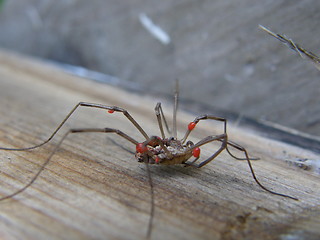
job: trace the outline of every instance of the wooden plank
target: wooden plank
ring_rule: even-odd
[[[252,178],[246,162],[235,160],[225,153],[221,154],[216,160],[200,169],[185,168],[180,166],[150,166],[155,191],[155,212],[152,239],[289,239],[293,237],[313,239],[320,235],[319,226],[319,204],[320,190],[319,175],[289,166],[284,159],[299,158],[319,159],[320,156],[306,150],[258,136],[254,131],[248,128],[240,129],[229,124],[229,139],[245,146],[251,155],[262,159],[253,163],[257,176],[263,184],[276,191],[298,197],[297,201],[273,195],[259,188]],[[0,236],[4,239],[142,239],[146,237],[150,208],[150,188],[145,166],[137,162],[129,151],[134,151],[135,147],[129,142],[113,135],[101,134],[74,134],[68,137],[52,160],[31,187],[13,199],[0,202]],[[77,102],[84,101],[120,106],[128,110],[150,135],[159,135],[153,109],[158,99],[134,94],[114,87],[99,84],[65,74],[60,70],[52,66],[33,59],[29,59],[6,52],[0,52],[0,113],[0,147],[25,147],[37,144],[46,139]],[[37,150],[12,152],[0,150],[1,182],[0,194],[4,196],[20,188],[31,179],[64,133],[71,127],[111,127],[120,129],[141,142],[143,137],[122,114],[110,115],[104,111],[80,108],[51,142]],[[193,140],[197,141],[210,134],[218,134],[222,132],[222,126],[209,122],[199,124],[193,135]],[[186,124],[194,119],[193,115],[180,111],[178,118],[179,136],[183,136]],[[212,154],[214,145],[202,146],[202,157],[208,157]],[[164,109],[170,118],[172,106],[164,102]],[[238,157],[242,155],[234,150]]]

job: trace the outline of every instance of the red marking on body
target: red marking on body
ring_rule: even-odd
[[[144,152],[148,151],[148,149],[146,145],[145,147],[143,143],[138,143],[136,146],[136,151],[140,153],[144,153]]]
[[[198,158],[200,155],[200,148],[196,147],[197,148],[194,148],[192,152],[194,157]]]
[[[115,110],[112,109],[108,110],[108,113],[114,113],[114,111]]]
[[[160,159],[157,155],[155,158],[155,163],[158,164],[160,163]]]
[[[195,122],[190,122],[188,125],[188,130],[191,131],[195,128],[196,124]]]

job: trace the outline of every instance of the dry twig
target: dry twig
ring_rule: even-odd
[[[259,25],[260,28],[286,45],[291,49],[298,53],[302,58],[306,58],[312,61],[318,69],[319,71],[320,69],[320,58],[315,54],[309,51],[308,51],[301,47],[290,39],[289,39],[283,35],[277,34],[268,29],[261,25]]]

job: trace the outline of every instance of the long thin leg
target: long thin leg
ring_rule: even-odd
[[[271,190],[270,190],[261,184],[258,180],[254,172],[253,168],[249,159],[248,153],[247,153],[246,149],[239,145],[235,143],[229,142],[227,142],[227,144],[243,152],[244,152],[246,159],[253,177],[255,181],[260,187],[266,191],[275,195],[279,195],[280,196],[289,198],[294,200],[298,200],[297,198],[287,195],[275,192]]]
[[[198,168],[199,168],[207,164],[213,160],[215,158],[225,149],[226,149],[227,143],[227,135],[225,134],[220,134],[222,135],[213,136],[209,136],[201,140],[190,148],[190,151],[205,144],[215,141],[222,141],[222,144],[218,150],[211,156],[207,159],[203,161],[199,164],[194,164],[195,161],[198,160],[197,158],[193,161],[188,163],[187,161],[186,163],[184,164]]]
[[[210,157],[199,164],[194,164],[195,161],[194,161],[190,163],[184,163],[187,165],[193,166],[199,168],[207,164],[220,154],[224,149],[228,150],[227,145],[231,146],[245,153],[245,159],[246,159],[250,169],[252,175],[256,183],[264,190],[272,194],[280,196],[289,198],[294,200],[298,200],[297,198],[287,195],[275,192],[267,188],[259,182],[255,174],[252,166],[247,152],[246,149],[239,145],[235,143],[228,141],[226,133],[221,135],[215,136],[209,136],[201,140],[196,144],[190,148],[190,152],[191,151],[195,148],[213,141],[221,141],[222,143],[221,147]],[[228,151],[229,154],[233,157],[235,156],[233,155]],[[238,159],[236,156],[235,158]],[[240,157],[239,159],[242,160]]]
[[[145,162],[147,171],[150,187],[151,200],[150,198],[151,203],[150,216],[148,225],[147,234],[147,239],[150,239],[151,237],[153,223],[154,213],[155,208],[154,205],[154,191],[152,179],[150,171],[149,164]]]
[[[197,123],[201,120],[207,120],[209,119],[218,121],[222,121],[224,124],[224,134],[227,134],[227,120],[224,118],[218,117],[211,115],[202,115],[197,117],[196,117],[194,121],[188,125],[193,124],[193,127],[188,127],[188,129],[184,137],[181,141],[183,143],[186,141],[189,135],[194,128]],[[241,158],[237,157],[231,153],[227,145],[226,148],[226,149],[229,154],[229,155],[238,160],[248,160],[245,158]],[[248,158],[251,160],[259,160],[259,158]],[[224,140],[218,140],[222,142]]]
[[[134,144],[138,144],[138,141],[137,141],[128,135],[121,131],[117,129],[111,128],[81,128],[77,129],[70,129],[69,132],[72,133],[84,133],[84,132],[88,133],[88,132],[92,133],[96,132],[108,133],[115,133],[120,136],[124,138]]]
[[[50,161],[53,156],[57,151],[63,142],[69,134],[73,133],[94,132],[111,133],[115,133],[129,141],[133,143],[133,144],[137,144],[139,142],[137,141],[121,131],[116,129],[108,128],[98,129],[100,128],[81,128],[79,129],[71,129],[64,135],[50,154],[47,159],[42,165],[38,171],[28,184],[27,184],[22,188],[11,194],[4,197],[0,198],[0,201],[11,198],[22,192],[32,185]]]
[[[228,147],[227,145],[226,149],[229,154],[229,155],[238,160],[247,160],[246,156],[245,158],[240,158],[231,153],[231,152]],[[249,160],[260,160],[260,158],[254,158],[250,157]],[[229,140],[228,142],[230,146],[230,144],[232,144],[239,145]]]
[[[211,120],[220,121],[224,123],[224,134],[228,133],[227,132],[227,120],[224,118],[218,117],[211,115],[206,115],[208,114],[204,115],[203,115],[196,117],[194,121],[189,124],[188,129],[185,135],[181,141],[183,144],[186,141],[189,135],[194,128],[197,123],[202,120],[206,120],[211,119]]]
[[[201,120],[213,120],[220,121],[224,123],[224,134],[227,134],[227,120],[224,118],[218,117],[211,115],[203,115],[196,117],[194,121],[190,123],[194,124],[194,127],[188,128],[188,129],[184,137],[181,141],[183,143],[186,141],[189,135],[197,123]],[[246,158],[241,158],[237,157],[231,153],[227,145],[226,149],[229,154],[230,155],[234,158],[238,160],[246,160]],[[259,160],[259,158],[250,158],[250,160]],[[219,140],[222,141],[224,140]]]
[[[165,138],[165,134],[163,128],[162,121],[163,121],[165,126],[168,133],[170,134],[171,132],[168,126],[168,124],[164,115],[161,104],[162,103],[158,102],[155,108],[155,112],[157,119],[158,123],[162,138],[164,139]]]
[[[178,105],[179,101],[178,103],[179,95],[179,82],[180,81],[176,80],[176,86],[174,96],[174,100],[173,117],[173,136],[176,140],[177,138],[177,113]]]
[[[0,147],[0,150],[9,150],[18,151],[29,150],[37,148],[49,142],[61,128],[70,117],[76,110],[79,106],[86,107],[97,108],[102,109],[109,110],[111,114],[114,111],[123,113],[126,118],[133,124],[146,139],[150,138],[142,128],[126,110],[119,107],[113,106],[108,106],[100,104],[91,103],[85,102],[79,102],[69,113],[63,120],[51,135],[48,139],[41,143],[37,145],[31,147],[21,148],[6,148]]]

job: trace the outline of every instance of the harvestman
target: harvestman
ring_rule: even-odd
[[[130,114],[127,110],[116,106],[109,106],[93,103],[81,102],[76,105],[63,120],[47,140],[35,146],[23,148],[6,148],[0,147],[0,150],[19,151],[31,150],[42,146],[50,141],[56,134],[75,111],[80,107],[96,108],[106,110],[110,113],[119,112],[123,114],[135,127],[143,136],[146,140],[143,142],[139,142],[120,130],[112,128],[82,128],[70,129],[66,132],[35,175],[28,184],[11,194],[0,198],[0,201],[11,198],[25,190],[34,183],[37,178],[44,169],[68,135],[74,133],[94,132],[101,133],[114,133],[122,137],[132,143],[136,146],[136,151],[135,156],[138,161],[146,164],[151,190],[151,211],[147,235],[149,238],[151,234],[152,222],[154,211],[154,204],[153,187],[148,164],[158,164],[167,165],[182,164],[193,167],[198,168],[202,167],[210,162],[214,159],[225,149],[230,155],[230,156],[238,160],[246,160],[249,166],[252,175],[256,183],[263,189],[269,193],[296,200],[297,198],[270,190],[261,184],[256,177],[253,169],[246,149],[239,145],[228,140],[227,129],[227,119],[210,115],[203,115],[196,117],[193,121],[188,124],[188,128],[183,138],[178,140],[177,134],[176,121],[178,102],[178,81],[174,97],[173,123],[172,136],[167,138],[164,132],[163,123],[169,135],[171,133],[166,120],[160,103],[156,103],[155,111],[161,135],[161,137],[157,136],[149,136]],[[206,137],[195,144],[191,141],[187,141],[189,135],[196,126],[201,120],[212,120],[222,122],[224,126],[224,130],[222,134],[218,135],[211,135]],[[221,142],[220,148],[207,159],[197,163],[200,157],[200,146],[216,141]],[[243,152],[246,158],[239,158],[233,155],[229,150],[229,146]],[[188,161],[191,157],[192,160]]]

